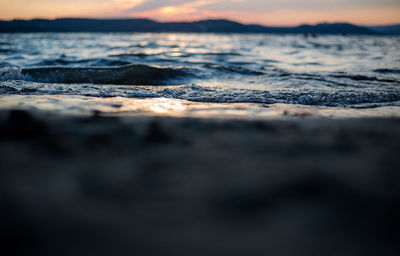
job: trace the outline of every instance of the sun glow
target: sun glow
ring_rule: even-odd
[[[182,7],[167,6],[160,9],[159,12],[162,15],[169,16],[173,16],[181,14],[185,14],[197,12],[196,11],[195,9]]]

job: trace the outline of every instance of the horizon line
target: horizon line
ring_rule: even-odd
[[[43,17],[37,16],[39,17],[25,18],[21,18],[15,17],[11,19],[4,19],[0,18],[0,21],[6,22],[13,21],[21,21],[44,20],[48,20],[50,21],[60,19],[82,19],[105,20],[132,20],[137,19],[154,21],[160,23],[176,23],[185,22],[190,23],[202,21],[213,20],[225,20],[245,25],[257,25],[267,27],[295,27],[305,25],[331,24],[338,24],[342,23],[349,24],[366,27],[372,27],[400,25],[400,23],[376,24],[363,24],[355,23],[347,21],[328,21],[310,22],[312,23],[305,22],[301,22],[296,24],[290,25],[270,25],[258,23],[244,22],[233,19],[220,17],[222,18],[213,17],[200,19],[196,19],[188,20],[190,19],[174,20],[161,20],[152,18],[142,17],[119,17],[121,16],[113,17],[106,17],[84,16],[69,16],[53,17],[55,18],[49,17]]]

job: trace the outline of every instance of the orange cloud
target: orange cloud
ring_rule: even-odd
[[[172,21],[193,20],[215,18],[222,18],[231,19],[245,23],[256,23],[265,25],[280,26],[290,26],[304,24],[304,23],[313,24],[323,22],[348,22],[363,25],[379,25],[400,23],[400,8],[372,8],[350,9],[338,9],[326,11],[310,11],[287,9],[282,9],[273,11],[257,10],[251,12],[238,10],[218,11],[209,10],[201,7],[200,3],[205,1],[197,1],[197,5],[185,4],[177,6],[170,6],[148,11],[140,12],[131,12],[129,16],[136,17],[154,18],[163,21]]]
[[[203,17],[202,12],[205,11],[201,9],[201,7],[218,2],[218,0],[199,0],[191,2],[173,6],[167,6],[148,11],[142,12],[130,12],[130,16],[152,17],[156,17],[163,20],[177,20],[186,19],[190,17]]]

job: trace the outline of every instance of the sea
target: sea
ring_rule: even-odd
[[[17,108],[60,112],[70,114],[89,114],[93,112],[147,115],[170,115],[216,117],[237,116],[243,118],[258,118],[296,115],[305,116],[400,116],[400,36],[323,35],[223,34],[168,33],[0,33],[0,109]]]

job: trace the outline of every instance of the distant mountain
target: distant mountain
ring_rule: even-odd
[[[370,29],[378,33],[390,35],[400,35],[400,24],[395,24],[397,25],[381,26],[375,26],[367,27]]]
[[[375,34],[377,33],[365,27],[358,26],[346,23],[320,23],[322,24],[312,25],[303,25],[293,28],[293,33],[303,33],[324,34]]]
[[[185,32],[208,33],[300,33],[304,34],[308,33],[313,34],[378,34],[380,31],[345,23],[326,23],[315,25],[304,25],[296,27],[267,27],[259,25],[247,25],[227,20],[206,20],[191,22],[158,22],[147,19],[95,19],[73,18],[64,18],[62,19],[48,20],[44,19],[22,20],[0,21],[0,32],[4,33],[15,32]]]

